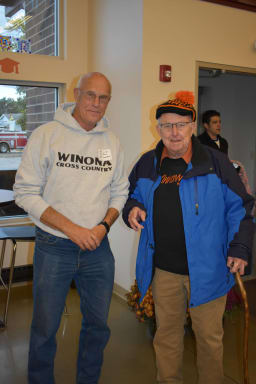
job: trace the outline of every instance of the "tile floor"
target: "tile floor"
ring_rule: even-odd
[[[134,315],[128,308],[125,302],[114,295],[111,306],[109,322],[112,332],[111,339],[105,351],[105,357],[100,384],[155,384],[155,373],[154,352],[152,346],[152,341],[147,325],[138,323]],[[29,335],[29,329],[32,312],[32,299],[31,286],[14,287],[12,292],[7,329],[0,332],[0,382],[8,384],[27,384],[26,371]],[[58,335],[58,348],[55,367],[56,373],[56,384],[75,384],[75,377],[76,357],[81,317],[79,307],[79,299],[75,289],[71,289],[67,299],[68,314],[63,316]],[[225,384],[243,384],[242,365],[242,347],[243,313],[237,312],[230,316],[226,317],[224,324],[225,329],[224,346],[224,358]],[[195,340],[189,331],[185,336],[184,369],[184,384],[196,384],[195,354]],[[249,345],[249,370],[250,384],[256,383],[256,317],[251,317],[250,322]],[[2,301],[3,291],[0,291],[0,304]]]

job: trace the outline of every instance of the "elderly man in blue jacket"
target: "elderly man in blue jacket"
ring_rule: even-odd
[[[222,320],[225,307],[227,293],[234,284],[233,274],[238,271],[242,275],[251,253],[253,233],[252,211],[253,199],[246,191],[233,166],[225,154],[201,144],[194,135],[196,113],[189,92],[179,92],[174,99],[159,105],[156,112],[157,130],[161,138],[155,149],[144,154],[135,165],[130,175],[130,186],[129,197],[123,212],[123,218],[127,225],[136,231],[141,230],[136,267],[136,277],[142,301],[151,284],[155,306],[157,329],[154,340],[157,368],[157,383],[182,384],[182,367],[184,324],[188,304],[197,344],[198,384],[223,384],[223,329]]]

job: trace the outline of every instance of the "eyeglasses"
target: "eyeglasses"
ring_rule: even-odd
[[[97,96],[94,92],[90,91],[86,91],[79,89],[81,95],[85,97],[86,100],[94,103],[97,97],[98,97],[99,101],[99,104],[104,105],[105,105],[109,102],[110,98],[110,96],[108,95],[101,95]]]
[[[165,123],[159,124],[160,128],[164,130],[169,132],[175,125],[177,129],[180,130],[184,129],[187,125],[191,123],[192,122],[179,122],[175,123]]]

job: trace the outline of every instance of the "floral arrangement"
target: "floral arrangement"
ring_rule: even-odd
[[[128,306],[135,312],[136,317],[140,322],[144,322],[148,320],[152,320],[155,321],[154,301],[153,298],[151,285],[149,288],[144,298],[140,304],[140,292],[139,292],[136,279],[134,285],[131,286],[131,290],[126,294]],[[227,300],[226,305],[225,314],[229,314],[236,308],[240,308],[242,304],[242,300],[240,295],[237,292],[235,286],[227,293]],[[187,323],[190,323],[189,310],[187,313]]]
[[[136,280],[135,281],[134,285],[131,286],[131,290],[130,292],[126,294],[128,306],[135,312],[136,316],[136,317],[140,322],[144,322],[149,319],[155,319],[154,303],[153,299],[151,285],[149,288],[144,298],[140,304],[139,300],[140,302],[140,292],[139,292]]]

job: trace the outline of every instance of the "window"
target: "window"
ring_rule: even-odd
[[[22,0],[2,1],[0,0],[0,51],[38,54],[54,56],[58,56],[58,0]],[[5,4],[10,4],[7,6],[3,5]]]
[[[17,85],[7,85],[1,84],[0,89],[0,170],[4,170],[17,169],[20,163],[22,152],[32,131],[40,125],[48,122],[52,120],[58,103],[58,87],[45,87]]]

